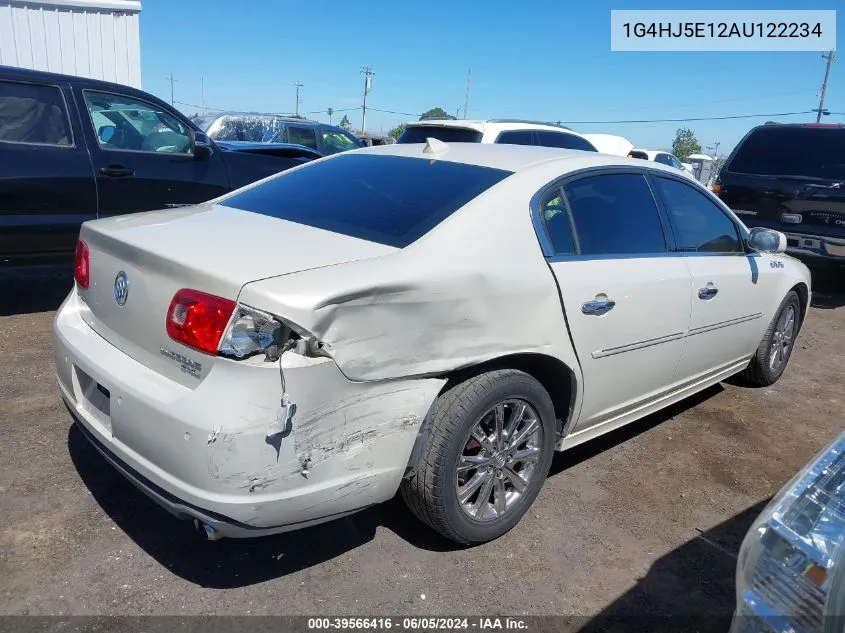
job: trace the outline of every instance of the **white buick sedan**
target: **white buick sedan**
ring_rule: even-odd
[[[203,205],[92,221],[83,225],[76,253],[75,285],[56,316],[54,327],[57,374],[62,396],[79,428],[122,475],[178,517],[191,518],[208,538],[245,537],[290,530],[340,517],[401,494],[414,515],[448,538],[461,543],[487,542],[511,529],[531,506],[548,472],[554,451],[568,449],[671,404],[734,374],[755,385],[771,385],[783,374],[810,301],[810,274],[803,264],[784,254],[784,235],[761,228],[751,231],[709,191],[670,167],[593,153],[527,146],[443,143],[432,139],[426,144],[382,146],[338,154],[271,177]]]

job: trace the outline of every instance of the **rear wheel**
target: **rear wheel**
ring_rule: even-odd
[[[739,376],[745,382],[754,386],[768,386],[774,384],[780,377],[784,371],[791,356],[794,343],[800,328],[801,314],[801,305],[796,291],[790,291],[783,300],[775,316],[766,331],[754,357],[746,368]]]
[[[510,530],[523,516],[535,499],[549,470],[554,450],[554,409],[549,395],[538,381],[526,373],[515,370],[496,370],[473,377],[447,391],[436,400],[426,421],[428,433],[417,471],[410,480],[403,480],[401,491],[404,500],[415,515],[434,529],[453,541],[464,544],[484,542],[494,539]]]

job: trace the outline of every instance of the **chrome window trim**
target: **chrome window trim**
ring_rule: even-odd
[[[676,257],[749,256],[747,241],[749,231],[729,207],[700,183],[691,180],[686,176],[644,166],[612,165],[604,165],[584,168],[570,172],[549,182],[538,190],[532,197],[529,204],[529,210],[533,227],[544,256],[551,263],[567,261],[582,261],[616,259],[634,259],[668,257]],[[568,202],[562,190],[565,185],[572,181],[595,175],[623,173],[643,175],[650,189],[662,224],[667,247],[666,252],[627,254],[575,255],[560,255],[555,252],[543,220],[541,204],[544,197],[554,189],[560,189],[565,203],[568,208]],[[745,251],[719,252],[697,252],[677,250],[673,225],[660,195],[651,179],[658,176],[677,181],[687,185],[705,194],[707,198],[723,211],[736,228]],[[577,232],[573,232],[573,242],[577,244]],[[570,226],[572,221],[570,212]]]

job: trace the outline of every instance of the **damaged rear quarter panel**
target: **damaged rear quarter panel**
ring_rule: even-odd
[[[560,168],[540,168],[529,178],[502,181],[451,216],[418,241],[401,250],[378,257],[276,277],[248,284],[242,290],[239,301],[274,313],[302,327],[326,345],[326,349],[349,380],[365,381],[438,374],[513,353],[532,352],[554,356],[579,373],[577,361],[571,346],[555,280],[543,256],[530,219],[530,199],[534,192],[559,175]]]
[[[230,494],[248,495],[240,520],[258,526],[274,526],[291,522],[291,516],[298,522],[356,509],[390,499],[396,492],[422,421],[445,381],[434,379],[406,380],[356,383],[345,378],[331,359],[304,359],[288,351],[281,359],[288,395],[297,406],[290,432],[268,438],[269,420],[261,426],[251,424],[241,428],[215,430],[209,437],[206,449],[208,475],[218,489]]]

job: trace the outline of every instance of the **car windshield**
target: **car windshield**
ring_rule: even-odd
[[[739,147],[727,168],[728,172],[773,176],[799,177],[841,180],[845,179],[845,128],[789,127],[772,127],[760,127],[752,132]]]
[[[480,142],[482,137],[482,133],[474,129],[450,126],[419,125],[415,126],[408,126],[396,142],[403,144],[418,143],[423,143],[427,142],[427,138],[434,138],[443,142],[466,142],[473,143]]]
[[[475,197],[510,175],[510,171],[445,161],[431,161],[416,158],[359,154],[340,154],[331,159],[310,164],[302,168],[283,173],[258,185],[234,193],[219,202],[225,206],[270,216],[366,240],[401,248],[417,240]]]

